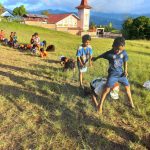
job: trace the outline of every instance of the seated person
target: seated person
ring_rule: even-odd
[[[34,37],[35,35],[34,42],[34,46],[35,44],[38,48],[39,51],[40,49],[40,38],[37,32],[36,34],[35,32]]]
[[[43,49],[45,48],[41,48],[40,51],[40,57],[45,58],[43,57],[47,57],[48,53]]]
[[[40,47],[46,48],[47,44],[48,43],[44,40],[45,41],[40,42]]]
[[[32,49],[31,50],[32,54],[37,54],[37,52],[38,48],[36,44],[33,44]]]
[[[17,36],[15,31],[13,34],[13,46],[15,46],[18,41],[17,40]]]
[[[0,33],[0,41],[4,41],[5,39],[5,34],[3,30],[1,30]]]
[[[9,43],[8,41],[9,46],[13,46],[13,38],[14,34],[15,33],[11,32],[10,37]]]
[[[30,44],[34,44],[35,35],[32,35],[30,42]]]
[[[31,50],[32,49],[32,45],[30,44],[26,44],[26,48],[27,50]]]

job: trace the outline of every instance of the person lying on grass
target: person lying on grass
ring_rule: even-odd
[[[17,36],[15,31],[13,34],[13,47],[15,47],[15,46],[18,41],[17,40]]]
[[[97,107],[100,114],[102,114],[102,112],[103,104],[112,87],[113,87],[116,82],[122,83],[125,87],[128,98],[129,101],[132,108],[134,108],[134,106],[131,94],[130,86],[129,82],[127,78],[128,74],[127,67],[128,56],[126,51],[125,50],[125,39],[122,37],[117,37],[114,41],[112,47],[112,49],[102,54],[97,57],[93,57],[92,60],[95,61],[100,58],[103,58],[108,60],[109,62],[108,76],[107,80],[106,87],[103,92],[101,98],[101,99]],[[122,69],[123,65],[124,66],[124,70],[123,71],[123,67]]]
[[[35,35],[33,34],[30,40],[30,44],[34,44]]]
[[[87,65],[89,61],[89,65],[92,66],[92,60],[91,62],[92,56],[93,51],[92,53],[92,47],[90,45],[91,38],[90,35],[84,35],[82,38],[82,44],[78,49],[76,54],[77,58],[77,64],[79,71],[79,76],[80,86],[83,90],[84,89],[83,82],[83,73],[87,72]]]

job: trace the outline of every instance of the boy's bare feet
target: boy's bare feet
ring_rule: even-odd
[[[102,107],[99,105],[98,104],[97,110],[100,115],[102,115]]]
[[[80,87],[83,91],[84,90],[84,86],[82,85],[80,85]]]
[[[135,108],[134,104],[131,104],[130,107],[134,109]]]

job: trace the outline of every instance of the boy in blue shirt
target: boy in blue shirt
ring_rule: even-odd
[[[98,105],[98,110],[101,114],[102,113],[102,109],[103,105],[104,102],[106,97],[116,82],[122,83],[125,87],[126,91],[131,107],[134,108],[134,106],[131,94],[130,86],[127,78],[128,74],[127,67],[128,56],[126,51],[125,50],[125,39],[121,37],[117,37],[114,41],[112,46],[112,50],[108,51],[97,57],[95,57],[91,60],[95,61],[100,58],[103,58],[108,60],[109,62],[108,76],[105,90],[103,91],[101,99],[99,104]],[[124,66],[124,69],[121,67]]]
[[[79,79],[81,88],[85,89],[84,88],[83,83],[83,73],[87,72],[87,65],[89,61],[89,65],[92,66],[92,60],[91,62],[92,56],[92,47],[90,45],[91,38],[90,35],[84,35],[82,38],[82,44],[78,49],[76,54],[77,58],[77,64],[79,71]]]

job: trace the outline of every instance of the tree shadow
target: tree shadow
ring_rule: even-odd
[[[93,116],[88,116],[85,111],[86,109],[86,107],[82,101],[78,101],[76,104],[74,112],[68,109],[67,110],[63,112],[62,117],[64,128],[66,127],[66,131],[70,137],[74,136],[74,139],[77,135],[79,138],[79,133],[80,131],[83,138],[87,145],[88,145],[93,148],[94,150],[94,146],[99,145],[99,147],[95,148],[96,149],[100,148],[101,149],[113,149],[113,148],[121,150],[124,149],[130,149],[126,144],[126,143],[121,144],[113,142],[109,140],[101,134],[101,130],[103,129],[107,129],[113,131],[120,137],[126,141],[130,141],[134,143],[138,143],[146,147],[147,148],[149,148],[149,144],[147,144],[144,140],[139,138],[140,137],[133,132],[135,131],[128,130],[120,126],[112,126],[114,125],[104,123],[97,118],[96,118]],[[90,133],[90,131],[85,128],[89,125],[90,127],[91,125],[100,130],[95,133]],[[103,142],[98,142],[98,139],[101,141]],[[72,118],[71,120],[69,119]]]
[[[45,96],[38,95],[33,92],[26,89],[21,88],[19,87],[8,85],[0,84],[0,92],[3,94],[1,95],[5,97],[9,100],[13,101],[14,104],[16,104],[15,102],[17,98],[20,98],[18,97],[23,96],[30,102],[38,105],[41,106],[47,110],[55,111],[54,110],[55,108],[59,108],[60,106],[60,104],[56,101],[53,99],[58,99],[58,96],[54,95],[48,95],[47,97]],[[17,107],[19,106],[14,105]],[[11,94],[11,99],[10,97]]]
[[[32,64],[30,65],[36,68],[42,69],[43,74],[44,72],[47,73],[45,70],[48,69],[54,74],[57,72],[63,72],[63,68],[60,68],[61,66],[59,68],[57,67],[52,66],[38,65],[38,66],[34,64]]]
[[[1,75],[5,77],[9,77],[8,78],[15,83],[22,85],[26,89],[33,91],[37,91],[41,93],[41,94],[48,95],[51,91],[56,93],[58,96],[58,94],[60,95],[62,94],[66,96],[64,97],[70,97],[70,95],[74,96],[78,96],[83,98],[86,97],[82,94],[81,93],[80,89],[77,87],[65,82],[63,83],[57,83],[53,81],[49,81],[33,79],[28,78],[14,75],[14,74],[7,72],[0,71],[0,75]],[[35,82],[36,86],[35,88],[29,87],[27,86],[25,82],[28,81]]]
[[[70,138],[74,138],[77,139],[80,144],[81,148],[81,149],[85,149],[89,147],[93,149],[94,150],[100,149],[103,150],[109,149],[128,150],[129,148],[127,145],[114,142],[110,140],[105,137],[100,133],[92,133],[87,129],[87,125],[94,125],[94,127],[105,128],[107,128],[111,130],[114,129],[113,126],[110,126],[106,124],[101,123],[99,120],[92,119],[88,119],[90,118],[84,113],[83,115],[82,113],[77,111],[76,113],[67,108],[67,109],[63,111],[61,118],[61,119],[63,122],[62,128],[64,133],[68,135]]]
[[[39,70],[33,70],[25,68],[13,66],[9,65],[1,64],[0,65],[1,68],[10,69],[12,70],[21,72],[26,73],[28,72],[29,73],[32,75],[38,76],[41,75],[41,71],[42,73],[42,77],[43,77],[50,80],[54,80],[53,77],[52,79],[50,75],[52,74],[48,74],[46,71],[42,70],[43,71]],[[54,74],[56,72],[53,72],[60,69],[58,69],[54,68],[54,69],[55,70],[50,73]],[[45,68],[42,66],[44,65],[40,66],[44,68],[41,69]]]
[[[79,143],[81,143],[82,147],[84,147],[84,142],[87,146],[88,145],[94,149],[120,149],[120,150],[124,149],[126,150],[130,148],[127,145],[123,144],[116,143],[108,139],[99,133],[92,133],[85,127],[88,125],[94,125],[92,126],[97,127],[100,129],[102,128],[111,130],[115,131],[115,133],[127,141],[138,142],[140,141],[141,144],[144,145],[142,140],[141,142],[139,138],[139,137],[132,132],[125,129],[121,127],[116,127],[109,124],[105,124],[100,121],[96,118],[87,116],[85,111],[86,107],[82,101],[78,101],[76,104],[75,109],[74,111],[67,107],[64,103],[60,102],[60,94],[64,94],[68,99],[69,101],[69,95],[79,96],[81,97],[80,93],[78,92],[78,88],[72,85],[67,83],[62,83],[64,84],[59,83],[41,80],[32,80],[28,78],[20,77],[8,72],[4,72],[0,71],[0,75],[9,77],[12,81],[17,83],[25,87],[25,82],[23,81],[30,80],[36,82],[37,87],[36,90],[40,93],[38,94],[33,90],[35,89],[22,88],[14,86],[8,85],[0,84],[0,93],[10,101],[16,106],[18,110],[23,111],[23,110],[19,105],[15,102],[17,98],[23,95],[30,103],[33,103],[43,107],[43,108],[48,111],[52,113],[53,115],[52,119],[55,121],[60,119],[62,123],[62,131],[67,134],[70,138],[77,138]],[[38,75],[41,73],[34,70],[6,65],[0,63],[0,67],[7,68],[14,70],[25,72],[28,72],[34,75]],[[55,116],[55,110],[59,109],[62,113],[60,117]],[[44,90],[43,86],[47,86],[49,90],[53,92],[51,93],[50,93]],[[43,65],[37,67],[41,67],[43,70],[45,69]],[[52,69],[54,69],[53,66]],[[9,96],[12,95],[11,97]],[[95,146],[97,145],[98,147]]]
[[[43,58],[43,61],[48,63],[53,64],[53,63],[56,64],[60,64],[60,61],[58,60],[48,59],[44,60]]]

